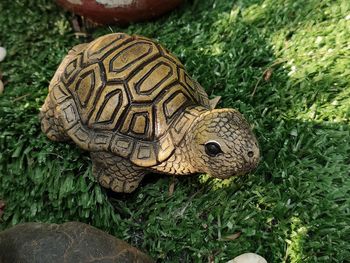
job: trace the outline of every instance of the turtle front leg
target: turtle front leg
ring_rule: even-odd
[[[136,189],[146,173],[143,169],[132,164],[128,161],[120,157],[111,154],[106,152],[91,152],[91,156],[93,164],[92,170],[93,174],[98,180],[100,184],[104,187],[109,188],[116,192],[127,193],[131,193]]]

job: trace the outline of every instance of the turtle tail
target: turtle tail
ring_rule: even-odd
[[[56,104],[51,98],[50,94],[46,99],[45,102],[40,110],[39,116],[41,123],[41,127],[42,131],[46,134],[49,139],[55,141],[66,141],[71,140],[65,132],[63,126],[60,122],[60,119],[55,116],[55,112]]]

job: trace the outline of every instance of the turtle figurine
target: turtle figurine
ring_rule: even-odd
[[[155,262],[147,255],[123,241],[98,229],[86,224],[77,222],[70,222],[62,224],[28,223],[17,225],[0,233],[0,263],[14,263],[18,262],[25,263],[80,263],[90,262],[99,263],[153,263]]]
[[[215,109],[217,99],[209,100],[205,90],[193,79],[188,74],[179,60],[160,44],[141,36],[132,36],[122,33],[113,33],[98,38],[90,43],[76,45],[64,58],[49,85],[49,93],[40,112],[42,131],[53,141],[73,141],[81,148],[90,152],[91,156],[93,173],[101,185],[114,191],[130,193],[135,190],[146,173],[162,173],[174,175],[184,175],[196,173],[206,173],[214,177],[224,179],[236,175],[245,174],[256,168],[259,160],[259,147],[256,139],[244,117],[236,109]]]

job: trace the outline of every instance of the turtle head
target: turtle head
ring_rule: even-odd
[[[202,114],[198,119],[189,135],[188,145],[191,165],[197,170],[208,174],[214,177],[224,179],[232,176],[245,174],[256,168],[260,158],[259,147],[256,139],[243,115],[233,109],[214,109]]]

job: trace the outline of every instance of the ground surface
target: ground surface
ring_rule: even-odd
[[[173,196],[168,195],[171,178],[155,175],[149,176],[138,190],[130,196],[115,195],[102,189],[92,177],[90,157],[73,145],[53,143],[41,133],[37,115],[47,93],[48,83],[61,59],[71,46],[86,40],[76,38],[70,25],[70,15],[61,11],[48,0],[27,0],[19,1],[1,0],[0,5],[0,45],[8,48],[8,56],[0,67],[7,82],[5,92],[0,98],[0,198],[7,202],[0,228],[28,221],[57,222],[76,220],[90,223],[115,235],[146,251],[161,262],[223,262],[247,251],[259,253],[270,262],[348,262],[350,257],[350,126],[350,2],[346,0],[243,0],[191,1],[168,17],[152,23],[133,25],[127,28],[107,27],[94,31],[94,37],[111,32],[123,31],[145,35],[161,42],[181,59],[190,73],[205,87],[210,96],[221,95],[222,101],[219,107],[237,107],[252,124],[260,142],[263,158],[259,167],[253,174],[223,183],[197,176],[177,179]]]

